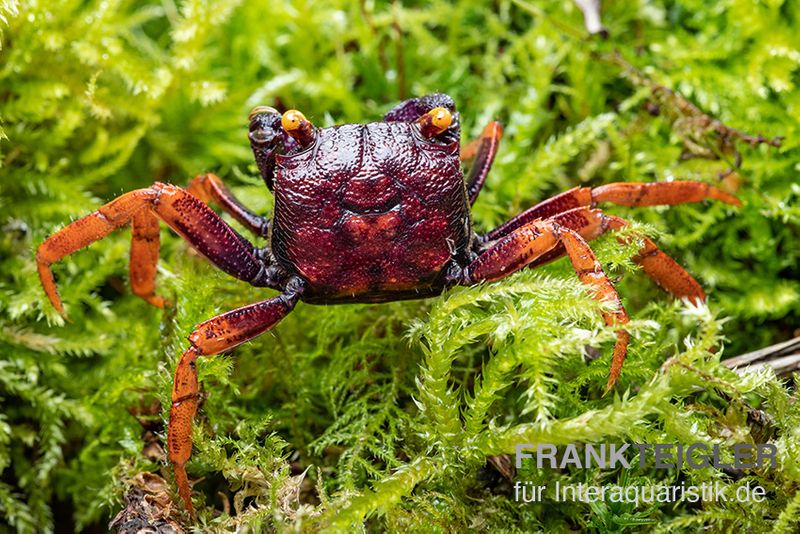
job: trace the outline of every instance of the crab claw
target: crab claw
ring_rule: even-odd
[[[451,113],[446,107],[436,107],[428,112],[418,119],[417,123],[423,136],[428,139],[439,135],[446,131],[454,121]]]
[[[315,130],[314,126],[299,110],[287,110],[282,116],[281,121],[282,128],[303,147],[307,147],[314,141],[315,135]]]

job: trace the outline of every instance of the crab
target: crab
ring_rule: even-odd
[[[65,314],[50,265],[131,222],[130,283],[134,294],[160,308],[167,302],[155,292],[161,219],[220,270],[255,287],[277,289],[280,294],[211,318],[195,327],[176,366],[168,431],[168,454],[174,470],[178,492],[188,511],[194,515],[186,466],[192,451],[191,427],[200,399],[196,360],[227,351],[270,330],[301,301],[313,304],[378,302],[433,297],[448,288],[497,281],[525,267],[535,267],[567,255],[577,275],[597,300],[610,302],[601,315],[617,331],[607,386],[610,390],[620,375],[630,337],[624,327],[629,319],[618,294],[587,242],[629,224],[621,218],[606,214],[596,206],[604,202],[627,206],[671,205],[713,199],[739,206],[735,196],[702,182],[610,183],[596,187],[576,187],[539,203],[484,235],[477,234],[471,226],[470,209],[484,184],[502,138],[500,123],[490,122],[478,138],[461,148],[459,115],[451,97],[438,93],[400,102],[378,122],[317,128],[297,109],[280,113],[271,107],[257,106],[249,116],[249,140],[260,174],[276,200],[271,221],[245,208],[214,173],[197,176],[186,189],[163,183],[128,192],[56,232],[42,243],[36,254],[39,275],[47,297],[58,312]],[[641,247],[634,259],[652,279],[676,297],[703,302],[705,294],[694,278],[646,237],[638,237]],[[215,203],[248,230],[269,243],[258,248],[232,228],[208,204]],[[461,162],[470,164],[465,173]]]

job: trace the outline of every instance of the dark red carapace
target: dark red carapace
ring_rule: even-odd
[[[275,208],[271,245],[276,259],[302,278],[307,284],[303,299],[310,302],[369,301],[375,302],[431,295],[440,292],[446,283],[451,263],[465,265],[470,245],[469,207],[460,166],[458,142],[425,139],[414,122],[380,122],[361,125],[346,125],[318,130],[314,144],[294,154],[276,156],[274,192]]]
[[[158,307],[166,304],[155,292],[160,218],[221,270],[252,285],[280,290],[279,295],[209,319],[196,327],[176,369],[168,436],[169,456],[174,465],[179,494],[192,512],[191,494],[185,467],[191,453],[191,428],[198,401],[196,358],[220,353],[266,332],[288,314],[300,300],[312,303],[378,302],[434,296],[448,287],[498,280],[524,267],[537,266],[565,254],[596,299],[612,301],[614,309],[602,315],[609,325],[620,325],[607,387],[614,386],[625,357],[630,336],[622,327],[629,320],[617,293],[586,242],[627,224],[622,218],[606,215],[596,206],[600,201],[635,207],[692,202],[710,198],[737,205],[737,198],[702,182],[612,183],[593,188],[578,187],[541,202],[487,234],[478,236],[471,227],[470,208],[484,183],[503,132],[498,123],[490,123],[479,138],[461,149],[459,116],[449,95],[434,94],[401,102],[379,122],[318,129],[295,109],[282,114],[269,107],[258,107],[250,114],[250,141],[259,170],[276,199],[272,221],[252,213],[233,196],[215,174],[199,175],[186,189],[162,183],[127,193],[58,231],[37,249],[38,270],[48,298],[59,312],[65,313],[49,265],[129,223],[133,224],[129,279],[134,293]],[[681,267],[644,237],[636,260],[648,274],[672,294],[698,301],[705,299],[699,284]],[[260,249],[236,232],[207,206],[212,201],[268,244]],[[470,163],[466,177],[461,169],[464,161]]]

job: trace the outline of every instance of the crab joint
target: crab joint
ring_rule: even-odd
[[[431,110],[421,117],[418,121],[422,135],[428,139],[441,134],[449,128],[452,122],[452,113],[446,108],[442,107],[438,107]]]
[[[284,130],[304,147],[310,145],[314,139],[314,126],[300,111],[294,110],[288,110],[282,115],[281,124]]]

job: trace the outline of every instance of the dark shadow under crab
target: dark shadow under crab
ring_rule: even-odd
[[[461,149],[459,117],[450,96],[434,94],[401,102],[379,122],[318,129],[294,109],[281,115],[272,108],[258,107],[250,115],[250,142],[261,174],[276,200],[272,221],[252,213],[237,200],[214,174],[199,176],[186,189],[161,183],[125,194],[53,234],[37,249],[38,272],[48,297],[59,313],[65,313],[49,265],[132,222],[130,276],[133,292],[154,305],[163,306],[165,301],[155,293],[160,218],[221,270],[252,285],[280,290],[280,295],[214,317],[197,326],[176,368],[168,435],[169,457],[174,466],[179,493],[192,513],[191,493],[185,467],[192,450],[191,429],[198,402],[197,358],[226,351],[271,329],[301,300],[311,303],[377,302],[434,296],[451,286],[498,280],[524,267],[537,266],[567,254],[579,278],[590,287],[596,299],[613,302],[614,309],[603,314],[606,324],[623,326],[629,320],[616,291],[587,243],[605,232],[626,226],[626,221],[595,208],[600,201],[629,206],[670,205],[712,198],[738,206],[737,198],[702,182],[614,183],[593,188],[578,187],[541,202],[487,234],[477,236],[471,226],[470,209],[483,186],[499,144],[503,129],[495,121],[486,126],[480,138]],[[700,301],[706,297],[696,280],[646,238],[635,259],[647,274],[675,296]],[[212,201],[256,235],[267,238],[269,245],[259,249],[227,225],[208,205]],[[619,328],[607,387],[615,383],[626,355],[629,334]],[[465,177],[460,162],[472,161]]]

